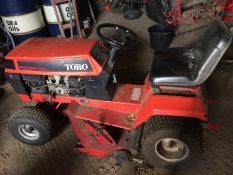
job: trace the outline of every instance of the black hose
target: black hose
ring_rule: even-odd
[[[153,12],[155,17],[158,15],[159,17],[159,15],[154,8],[150,0],[145,1],[148,3]]]
[[[0,27],[3,31],[4,32],[6,37],[8,38],[9,37],[11,41],[12,47],[15,48],[15,43],[11,34],[7,31],[3,25],[3,23],[0,23]],[[7,39],[7,45],[10,45],[9,44],[9,39]],[[8,46],[6,47],[9,48]]]

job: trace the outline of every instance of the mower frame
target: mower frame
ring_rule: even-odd
[[[122,84],[118,85],[115,95],[112,101],[97,100],[84,98],[77,98],[65,96],[59,96],[51,97],[50,95],[42,94],[31,94],[31,98],[27,95],[18,94],[21,100],[29,102],[33,101],[40,102],[48,101],[58,103],[58,105],[63,104],[69,104],[65,112],[68,115],[74,130],[82,144],[75,148],[74,151],[81,152],[85,152],[91,155],[100,157],[109,155],[118,150],[132,150],[131,152],[137,151],[129,145],[126,141],[129,137],[121,137],[121,139],[117,141],[112,138],[108,131],[101,127],[102,124],[111,126],[123,129],[124,132],[131,132],[137,129],[152,116],[188,117],[192,117],[204,122],[207,122],[207,106],[206,101],[200,86],[192,88],[161,86],[156,90],[152,88],[148,77],[146,77],[144,85]],[[183,92],[189,95],[175,95]],[[163,93],[163,91],[167,91],[172,92],[169,94]],[[156,92],[158,89],[160,92]]]

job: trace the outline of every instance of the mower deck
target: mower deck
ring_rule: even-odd
[[[131,154],[138,151],[137,145],[131,144],[129,143],[140,143],[138,141],[141,137],[141,127],[139,126],[142,122],[147,120],[148,116],[167,114],[172,114],[175,116],[187,116],[195,115],[205,122],[207,119],[203,117],[207,112],[206,106],[204,103],[200,88],[181,88],[177,91],[189,91],[195,95],[194,97],[187,96],[157,95],[153,94],[153,90],[150,88],[148,79],[146,79],[145,85],[138,85],[122,84],[118,86],[116,93],[112,101],[103,101],[84,99],[72,100],[67,109],[68,116],[75,131],[77,136],[80,140],[81,145],[77,146],[74,151],[87,153],[94,156],[106,156],[112,154],[117,150],[130,150]],[[109,125],[119,129],[120,128],[126,130],[121,130],[121,134],[117,131],[121,136],[119,140],[114,138],[109,131],[101,126],[104,125]],[[178,89],[163,87],[165,90],[170,89],[173,91]],[[151,107],[155,105],[157,109]],[[167,100],[172,98],[174,101]]]

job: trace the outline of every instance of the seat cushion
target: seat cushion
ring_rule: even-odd
[[[163,85],[180,86],[197,86],[204,82],[211,74],[224,54],[231,43],[232,39],[231,33],[222,21],[217,21],[217,20],[211,23],[210,23],[207,29],[194,44],[191,49],[169,49],[165,51],[161,52],[156,52],[154,56],[153,64],[152,65],[150,78],[153,86]]]
[[[190,56],[186,49],[180,48],[170,48],[172,49],[168,49],[165,51],[157,51],[155,52],[153,61],[150,74],[150,78],[152,85],[152,86],[156,86],[160,85],[183,86],[187,85],[191,80],[191,74],[188,63],[189,58],[188,57]]]

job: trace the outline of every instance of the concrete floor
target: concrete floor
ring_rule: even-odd
[[[134,166],[129,162],[120,168],[115,167],[114,157],[109,157],[101,159],[90,157],[83,154],[78,154],[71,152],[76,140],[72,129],[66,119],[56,119],[57,127],[57,132],[55,138],[45,145],[39,147],[27,146],[12,138],[7,129],[8,120],[11,113],[15,111],[22,104],[12,89],[8,87],[0,93],[0,109],[1,113],[0,128],[0,175],[48,175],[97,175],[104,174],[108,175],[123,174],[131,175],[135,174],[140,175],[158,175],[162,172],[138,165]],[[210,111],[209,116],[221,125],[220,131],[205,131],[204,142],[204,154],[202,160],[189,169],[181,172],[173,172],[170,174],[191,175],[229,175],[233,173],[233,136],[233,118],[232,114],[233,104],[233,69],[231,64],[221,63],[210,78],[206,84],[208,96],[215,101],[210,107]],[[145,16],[133,21],[124,20],[121,15],[105,13],[100,16],[99,23],[112,22],[123,25],[132,29],[141,36],[142,43],[138,49],[121,51],[118,55],[120,59],[120,65],[121,81],[141,82],[150,69],[153,54],[153,50],[149,46],[149,37],[147,31],[148,26],[154,24]],[[174,40],[171,46],[183,46],[189,44],[194,41],[199,32],[197,31],[192,33],[181,35]],[[227,59],[231,58],[233,49],[231,48],[226,55]],[[91,37],[97,37],[94,33]]]

